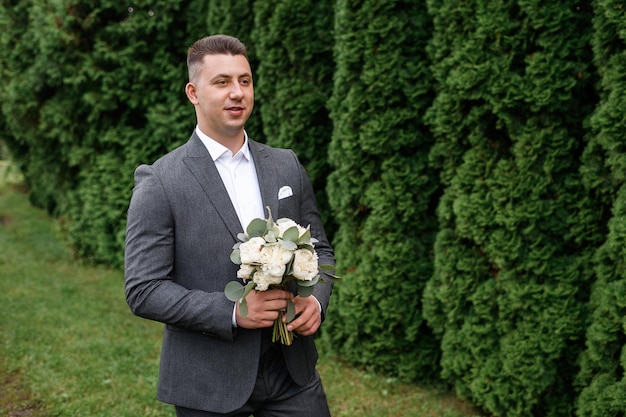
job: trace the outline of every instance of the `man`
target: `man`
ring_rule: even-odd
[[[125,285],[127,302],[135,315],[165,323],[157,399],[174,404],[178,417],[241,416],[330,416],[320,378],[315,369],[317,354],[313,338],[323,320],[330,298],[333,281],[322,276],[329,285],[317,284],[313,296],[302,298],[283,290],[253,291],[247,297],[248,312],[245,316],[240,313],[239,304],[229,301],[224,294],[225,284],[236,279],[238,267],[230,261],[230,254],[237,237],[253,218],[267,218],[265,207],[269,206],[274,219],[287,217],[304,226],[310,226],[320,264],[334,264],[334,256],[321,223],[310,181],[293,151],[272,148],[250,140],[243,128],[253,109],[254,95],[252,74],[244,45],[235,38],[223,34],[202,38],[189,48],[187,61],[190,80],[184,91],[196,111],[197,126],[188,142],[149,165],[140,165],[135,172],[135,185],[128,212],[125,259]],[[287,326],[296,336],[291,346],[270,343],[271,328],[281,309],[286,309],[288,298],[295,303],[297,317]]]

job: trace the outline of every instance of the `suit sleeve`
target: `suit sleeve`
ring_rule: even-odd
[[[232,315],[233,303],[229,301],[220,293],[208,293],[200,290],[188,289],[174,282],[172,275],[174,263],[174,221],[169,201],[162,185],[152,166],[142,165],[135,171],[135,185],[128,210],[125,252],[125,289],[127,302],[132,312],[139,316],[227,340],[233,340]]]

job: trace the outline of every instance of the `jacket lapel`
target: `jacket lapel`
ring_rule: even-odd
[[[276,220],[279,218],[278,207],[277,188],[277,177],[276,168],[273,163],[267,148],[259,143],[249,139],[249,145],[254,162],[259,184],[262,201],[263,202],[264,216],[267,217],[267,206],[271,211],[273,219]]]
[[[237,234],[243,231],[239,220],[226,189],[217,170],[215,164],[206,148],[194,131],[192,136],[188,143],[188,149],[187,156],[182,160],[202,187],[206,195],[217,212],[229,230],[235,240],[237,239]]]

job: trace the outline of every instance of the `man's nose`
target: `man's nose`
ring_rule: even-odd
[[[230,94],[231,98],[241,98],[243,94],[243,91],[239,83],[232,83],[232,88],[231,86]]]

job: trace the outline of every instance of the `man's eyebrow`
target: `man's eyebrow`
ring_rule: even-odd
[[[228,79],[236,77],[236,78],[249,77],[251,78],[252,76],[251,74],[246,72],[237,76],[234,76],[230,74],[218,74],[213,77],[213,79],[224,78],[228,78]]]

